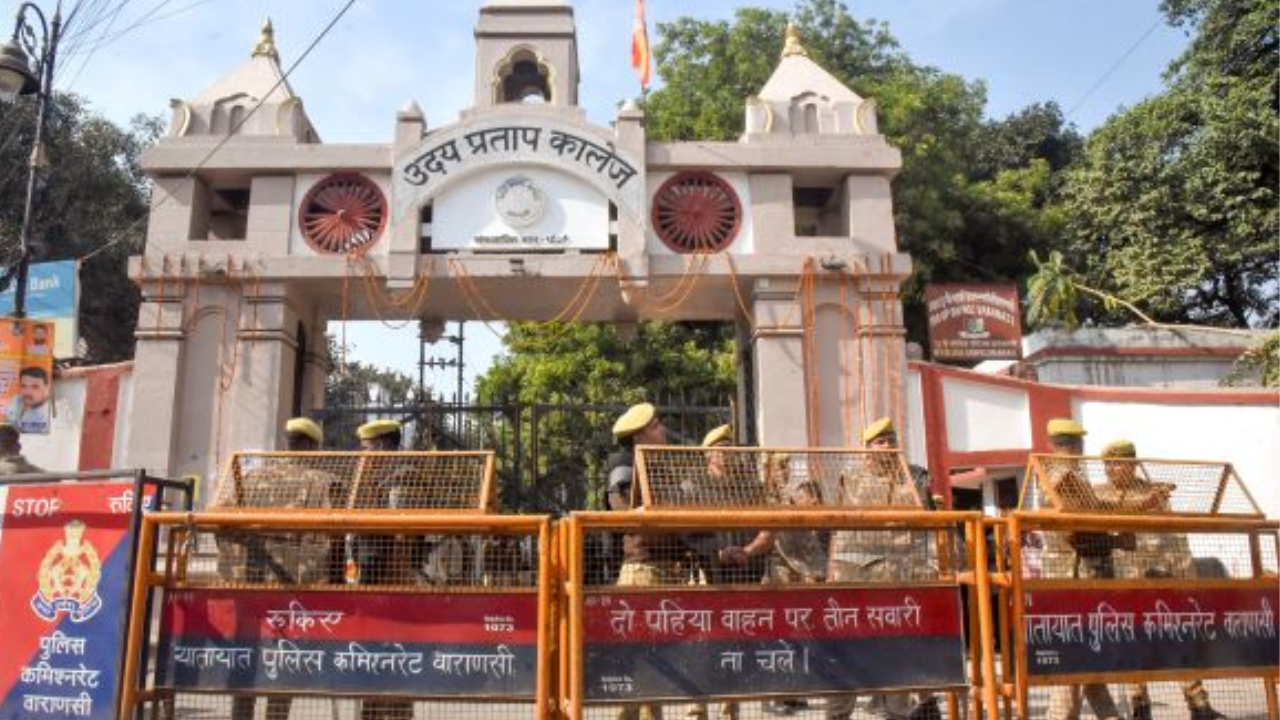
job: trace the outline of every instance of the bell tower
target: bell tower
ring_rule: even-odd
[[[488,0],[482,5],[476,32],[475,109],[482,109],[504,104],[519,103],[545,104],[560,107],[577,106],[579,74],[573,9],[566,0]]]

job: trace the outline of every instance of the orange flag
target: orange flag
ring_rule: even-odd
[[[644,0],[636,0],[636,16],[633,28],[631,55],[631,64],[638,74],[642,90],[646,92],[650,81],[651,63],[651,57],[644,12]]]

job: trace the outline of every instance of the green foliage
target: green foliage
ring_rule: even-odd
[[[536,465],[514,466],[510,457],[499,457],[498,473],[503,487],[504,505],[511,506],[518,497],[527,510],[604,509],[602,478],[607,454],[617,449],[610,432],[620,406],[646,401],[692,406],[720,405],[734,392],[737,368],[730,325],[722,323],[676,323],[648,322],[637,325],[633,338],[622,337],[612,324],[511,324],[504,341],[507,351],[477,383],[479,402],[499,404],[507,408],[542,406],[536,413],[511,414],[491,430],[493,446],[504,447],[514,444],[517,428],[523,438],[538,438]],[[707,427],[684,427],[688,442]],[[701,417],[702,425],[724,422],[730,418]],[[515,479],[522,478],[525,487],[515,487]]]
[[[1076,313],[1077,301],[1076,284],[1072,281],[1069,270],[1064,267],[1062,253],[1052,250],[1042,262],[1034,250],[1029,256],[1037,271],[1028,281],[1026,302],[1028,322],[1033,328],[1060,321],[1070,330],[1079,326],[1079,319]]]
[[[1263,339],[1245,351],[1237,360],[1228,376],[1221,383],[1226,386],[1248,386],[1259,385],[1270,388],[1280,387],[1280,331],[1274,331],[1265,335]]]
[[[89,362],[111,362],[132,357],[139,295],[127,275],[127,257],[140,251],[145,233],[149,186],[138,164],[142,151],[160,134],[160,120],[138,116],[129,129],[122,129],[92,112],[83,100],[72,94],[57,94],[46,125],[45,144],[48,164],[39,177],[32,237],[34,262],[80,258],[115,240],[120,240],[88,261],[81,268],[82,297],[79,329],[87,347],[84,359]],[[15,169],[0,175],[0,263],[7,266],[17,261],[26,183],[26,169],[35,127],[35,101],[27,98],[15,104],[0,104],[0,167]]]
[[[985,86],[911,61],[881,22],[856,19],[836,0],[800,0],[793,14],[811,58],[860,95],[877,100],[881,133],[903,154],[903,167],[894,184],[895,218],[900,248],[913,256],[915,274],[904,287],[910,338],[924,340],[923,285],[932,281],[1019,281],[1028,274],[1027,250],[1058,247],[1061,243],[1062,217],[1049,205],[1057,190],[1056,173],[1079,153],[1080,139],[1053,104],[1034,105],[1001,121],[984,122]],[[759,92],[777,65],[788,14],[751,7],[738,9],[732,21],[702,21],[686,17],[661,25],[655,55],[665,86],[649,95],[646,105],[651,136],[658,140],[731,140],[741,135],[745,99]]]
[[[511,325],[504,342],[509,354],[497,360],[488,373],[478,380],[478,395],[483,402],[627,404],[682,394],[703,394],[710,398],[732,394],[737,376],[730,325],[719,323],[673,323],[651,322],[638,324],[634,339],[620,338],[615,325],[586,323],[576,325],[519,323]]]
[[[1280,259],[1275,250],[1280,221],[1280,118],[1276,111],[1280,95],[1280,55],[1275,18],[1280,10],[1279,0],[1167,0],[1163,6],[1171,20],[1196,31],[1189,50],[1170,67],[1167,91],[1113,117],[1089,138],[1082,160],[1068,172],[1062,208],[1068,221],[1071,254],[1081,259],[1081,273],[1086,283],[1141,305],[1157,320],[1243,327],[1268,327],[1280,322]],[[1085,308],[1089,318],[1105,323],[1116,319],[1105,308]]]

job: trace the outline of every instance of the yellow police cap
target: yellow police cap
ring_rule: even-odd
[[[701,447],[710,447],[725,442],[732,442],[732,426],[725,424],[714,428],[705,435],[701,443]]]
[[[1136,448],[1133,442],[1127,439],[1118,439],[1106,445],[1101,452],[1101,457],[1120,458],[1136,458]]]
[[[1085,428],[1078,422],[1072,419],[1066,418],[1056,418],[1049,420],[1047,429],[1050,436],[1083,436],[1087,434]]]
[[[896,433],[894,426],[890,417],[885,416],[875,421],[866,427],[862,434],[862,439],[864,443],[869,443],[880,436],[887,433]]]
[[[288,420],[285,425],[285,432],[292,434],[301,434],[311,439],[317,443],[323,443],[323,432],[319,425],[309,418],[303,417],[296,417]]]
[[[645,428],[654,418],[657,412],[655,406],[650,403],[640,403],[631,407],[616,420],[612,429],[615,439],[622,439],[634,434]]]
[[[372,421],[360,426],[357,430],[357,435],[359,439],[364,440],[374,439],[393,432],[400,432],[402,427],[400,422],[394,420],[385,419]]]

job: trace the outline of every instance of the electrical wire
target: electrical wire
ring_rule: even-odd
[[[1065,113],[1064,119],[1070,119],[1085,103],[1126,61],[1164,22],[1164,17],[1159,17],[1132,45],[1107,69]]]
[[[215,146],[209,150],[195,166],[187,172],[181,181],[191,181],[198,171],[235,136],[237,132],[289,78],[292,74],[346,14],[357,0],[348,0],[342,7],[292,64],[285,70],[275,84],[253,105]],[[127,234],[122,234],[77,259],[81,262],[85,262],[104,251],[128,238]],[[121,233],[129,233],[148,220],[148,217],[141,217]],[[173,194],[167,194],[151,208],[151,214],[168,202]]]

